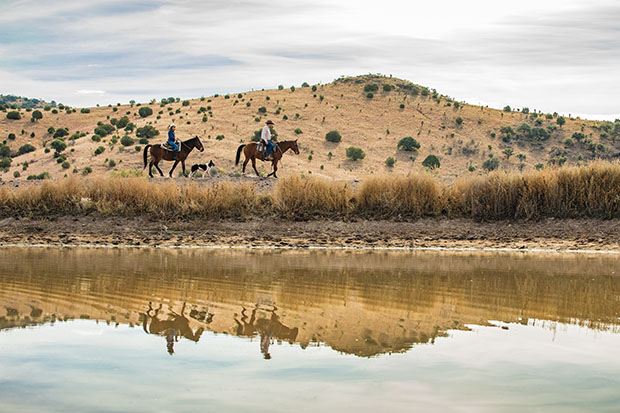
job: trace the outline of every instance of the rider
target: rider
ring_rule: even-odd
[[[270,120],[268,120],[262,130],[261,137],[261,139],[267,147],[266,153],[265,154],[265,158],[268,158],[271,152],[274,148],[274,144],[270,141],[272,137],[271,130],[273,127],[274,123]]]
[[[174,152],[174,158],[177,159],[177,154],[180,149],[176,142],[176,138],[175,134],[176,126],[174,123],[171,123],[169,127],[168,136],[168,145],[173,148]]]

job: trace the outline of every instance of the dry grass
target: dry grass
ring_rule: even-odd
[[[199,217],[207,219],[236,218],[271,215],[289,219],[309,219],[315,217],[337,217],[352,216],[378,218],[403,218],[414,219],[426,216],[470,217],[479,220],[536,219],[547,217],[570,218],[620,218],[620,164],[598,162],[586,167],[575,167],[522,174],[494,173],[487,176],[462,179],[451,185],[443,184],[437,179],[427,175],[373,177],[365,180],[355,192],[345,183],[325,179],[291,176],[280,180],[272,191],[259,194],[250,183],[225,182],[207,186],[200,186],[190,181],[151,182],[140,178],[72,178],[13,188],[6,186],[0,188],[0,215],[5,216],[36,216],[89,214],[131,216],[143,215],[161,218],[178,218]]]

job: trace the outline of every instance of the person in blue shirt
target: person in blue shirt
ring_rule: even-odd
[[[169,127],[168,136],[168,141],[169,146],[173,148],[175,153],[174,154],[174,158],[177,159],[177,154],[180,149],[176,142],[176,136],[175,134],[176,126],[173,122]]]

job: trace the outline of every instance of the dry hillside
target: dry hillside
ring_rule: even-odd
[[[0,119],[0,135],[6,147],[0,147],[4,172],[0,175],[3,181],[23,180],[30,176],[47,173],[52,179],[74,174],[121,175],[142,170],[142,144],[135,131],[111,127],[124,116],[138,128],[152,126],[160,132],[148,143],[158,143],[166,139],[167,125],[173,121],[177,124],[177,136],[184,140],[199,135],[206,149],[204,153],[192,153],[188,161],[189,165],[214,160],[220,174],[236,175],[241,169],[233,165],[236,148],[243,142],[247,143],[268,118],[274,121],[279,140],[299,139],[301,155],[286,153],[280,176],[301,173],[344,180],[353,180],[370,174],[387,173],[405,174],[424,170],[423,161],[429,154],[436,154],[442,165],[432,172],[449,181],[461,175],[487,173],[483,166],[494,167],[492,158],[499,160],[498,166],[507,170],[528,170],[562,164],[573,165],[599,158],[614,159],[620,155],[620,123],[589,121],[524,109],[494,109],[457,102],[430,89],[397,78],[368,75],[342,79],[323,85],[245,92],[223,96],[202,97],[186,101],[166,98],[145,103],[76,109],[60,105],[41,109],[42,119],[31,120],[33,110],[4,107]],[[419,149],[412,151],[398,150],[398,144],[404,137],[411,137],[419,143]],[[364,150],[365,158],[355,161],[347,159],[346,150],[351,146]],[[54,150],[65,145],[53,143],[56,131],[65,128],[69,133],[59,138],[67,144],[60,153]],[[110,132],[98,142],[93,140],[96,128],[106,124]],[[343,138],[338,144],[326,141],[326,132],[337,130]],[[150,107],[154,113],[145,117],[140,116],[139,109]],[[20,119],[9,119],[9,112],[19,111]],[[393,167],[386,166],[386,160],[392,156],[396,161]],[[167,162],[162,169],[167,172],[172,164]],[[34,151],[16,155],[28,149],[31,144]],[[101,154],[94,154],[98,147],[105,149]],[[266,163],[260,170],[269,171]]]

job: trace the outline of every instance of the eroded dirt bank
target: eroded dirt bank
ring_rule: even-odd
[[[526,249],[620,251],[620,220],[561,220],[549,219],[536,222],[515,221],[489,222],[482,223],[464,219],[424,219],[413,222],[373,221],[344,222],[340,221],[318,220],[303,222],[264,220],[257,219],[243,222],[231,221],[180,221],[156,222],[141,218],[60,217],[47,220],[7,218],[0,222],[0,245],[28,244],[47,245],[84,245],[196,246],[290,247],[295,248],[320,247],[411,248],[503,248]]]

